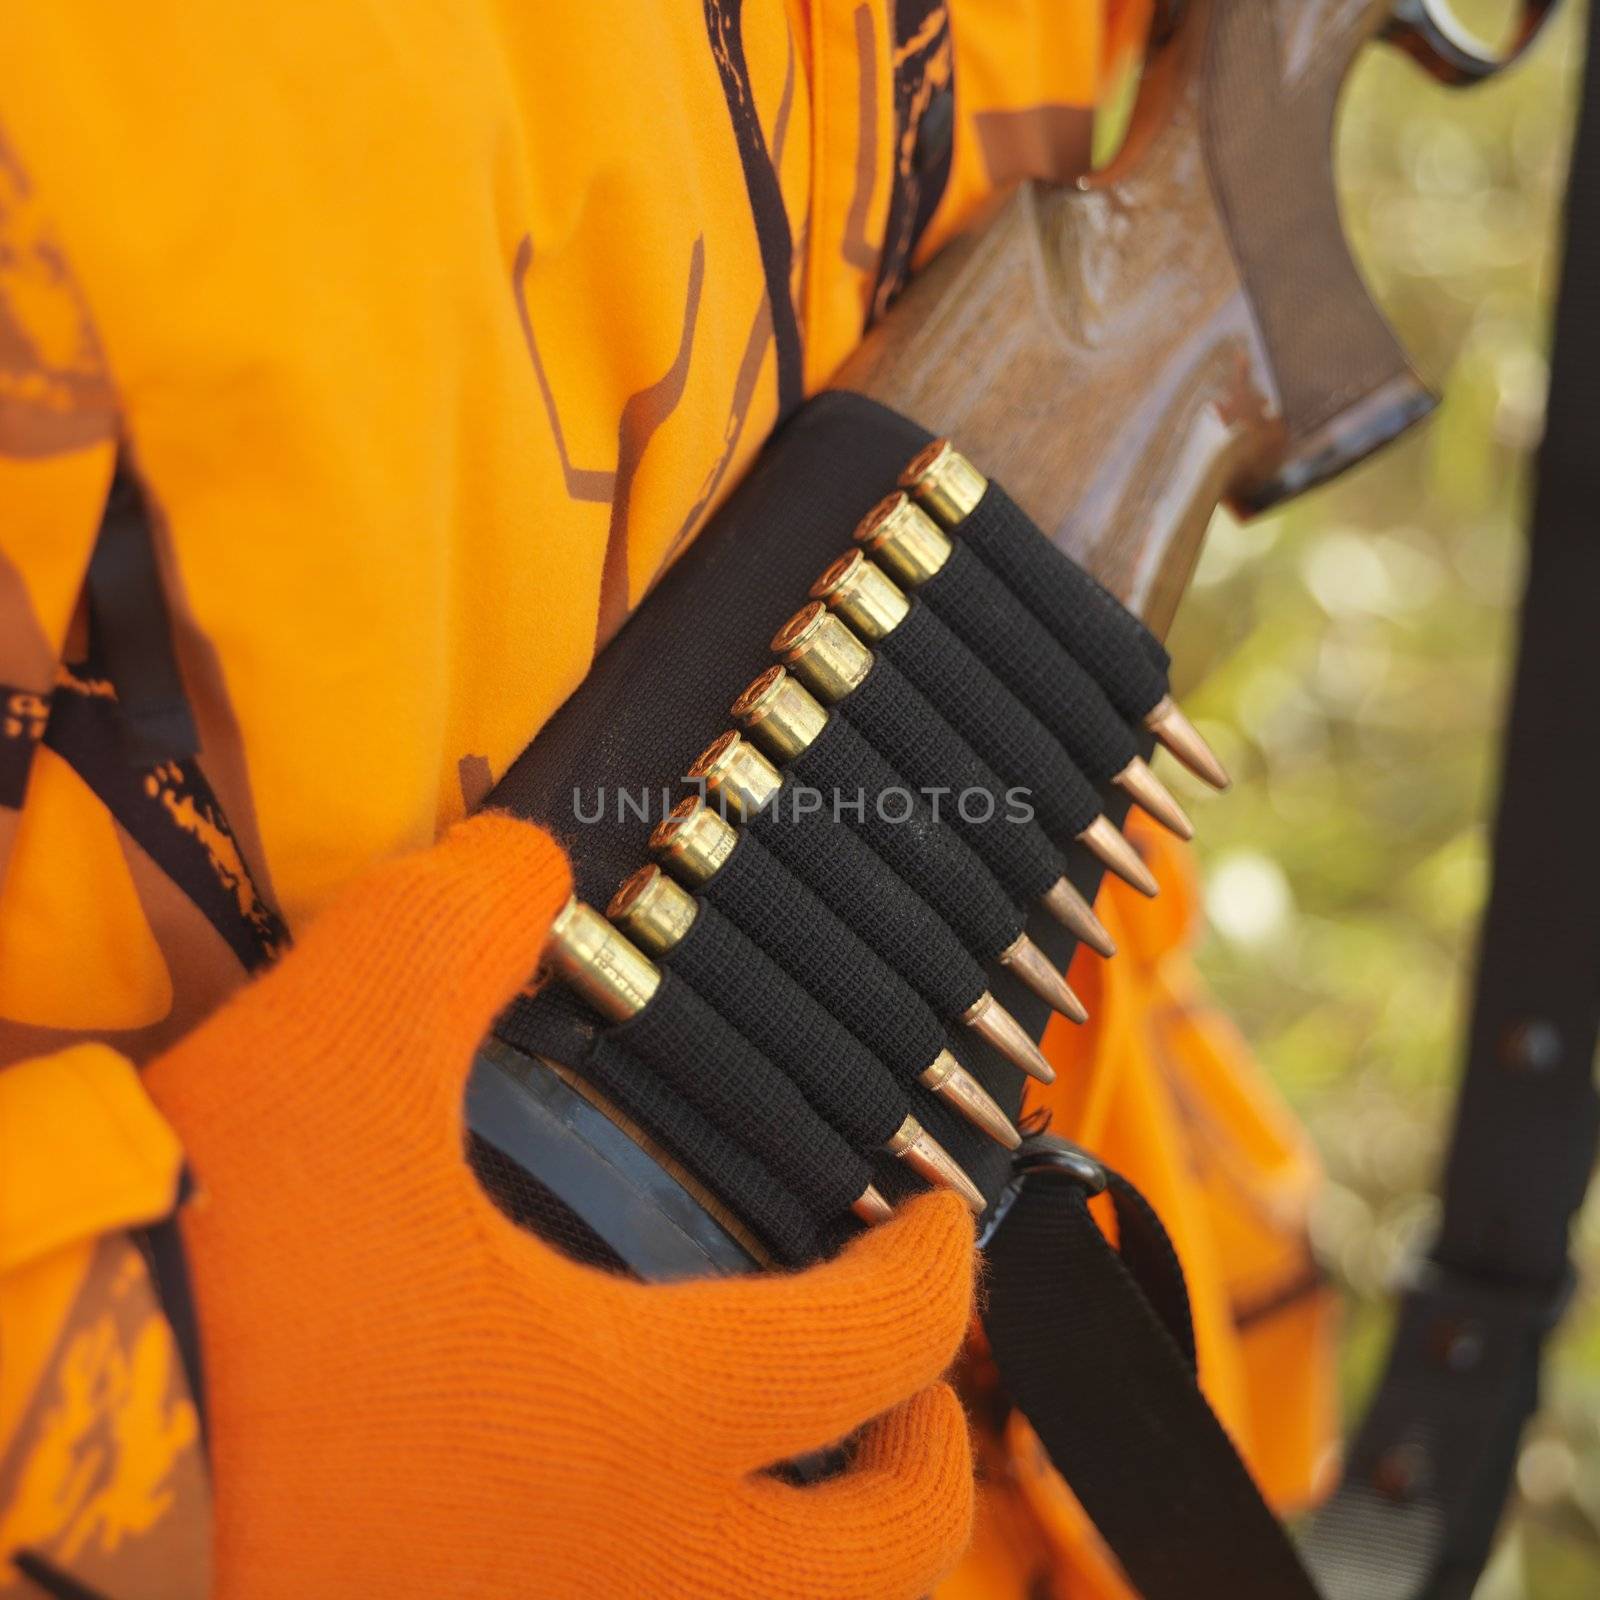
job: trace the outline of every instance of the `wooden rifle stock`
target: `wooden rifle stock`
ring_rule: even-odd
[[[950,245],[916,279],[836,378],[838,385],[863,391],[944,434],[1014,495],[1051,538],[1164,633],[1191,575],[1211,512],[1223,499],[1253,510],[1333,476],[1426,414],[1435,403],[1363,286],[1340,223],[1331,167],[1336,96],[1359,49],[1389,24],[1386,0],[1191,0],[1153,46],[1125,145],[1112,166],[1071,188],[1024,184],[982,228]]]

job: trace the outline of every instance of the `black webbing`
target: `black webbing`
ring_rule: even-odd
[[[956,540],[949,561],[918,592],[965,644],[1029,707],[1091,780],[1102,784],[1118,774],[1138,754],[1133,734],[1091,676],[1068,655],[1038,620],[978,558],[964,541]]]
[[[1007,802],[1006,785],[888,658],[877,656],[863,681],[839,706],[845,716],[890,762],[938,806],[937,813],[972,847],[1013,901],[1026,906],[1047,892],[1066,870],[1063,860],[1038,825]],[[1031,807],[1031,796],[1022,796],[1023,803]]]
[[[740,1141],[728,1138],[657,1073],[600,1030],[596,1017],[568,991],[553,985],[530,997],[520,997],[499,1020],[495,1031],[518,1049],[565,1063],[662,1144],[748,1224],[782,1262],[797,1265],[816,1260],[822,1245],[815,1216]]]
[[[1102,810],[1101,797],[1054,736],[927,605],[913,599],[908,615],[877,647],[1005,780],[1027,788],[1045,832],[1062,847],[1082,833]]]
[[[791,1081],[669,969],[651,1001],[637,1015],[611,1028],[611,1037],[656,1070],[711,1122],[762,1160],[800,1198],[825,1219],[846,1211],[871,1181],[867,1163],[818,1117]]]
[[[998,484],[991,483],[976,507],[954,530],[1033,612],[1065,650],[1093,677],[1125,719],[1136,724],[1166,695],[1170,657],[1155,636],[1114,596],[1040,531]]]
[[[818,813],[796,817],[792,808],[770,806],[749,824],[751,832],[847,926],[901,974],[941,1017],[959,1016],[981,997],[987,985],[982,970],[951,929],[876,852],[843,823]]]
[[[785,767],[796,781],[819,792],[828,806],[839,796],[843,819],[960,937],[970,951],[982,961],[1000,954],[1023,932],[1023,919],[998,882],[974,852],[948,825],[935,819],[926,799],[861,736],[848,720],[835,712],[815,742]]]
[[[1506,737],[1494,861],[1465,1066],[1435,1248],[1403,1303],[1386,1371],[1351,1450],[1342,1486],[1309,1526],[1300,1567],[1139,1287],[1099,1240],[1082,1194],[1065,1181],[1025,1186],[989,1247],[988,1330],[1004,1382],[1146,1600],[1307,1600],[1468,1600],[1486,1557],[1514,1470],[1523,1425],[1537,1404],[1540,1352],[1569,1295],[1568,1233],[1600,1146],[1600,1102],[1591,1077],[1600,1025],[1600,849],[1592,836],[1600,754],[1572,729],[1572,688],[1600,685],[1600,632],[1591,615],[1600,580],[1594,509],[1600,502],[1600,460],[1590,439],[1600,406],[1600,56],[1591,49],[1568,201],[1567,249],[1555,334],[1548,428],[1539,458],[1521,639]]]
[[[1307,1548],[1330,1596],[1447,1600],[1467,1595],[1483,1562],[1514,1468],[1522,1425],[1536,1405],[1541,1347],[1568,1294],[1568,1226],[1583,1197],[1600,1141],[1600,1110],[1592,1075],[1600,1016],[1600,847],[1594,835],[1600,752],[1573,724],[1572,696],[1600,686],[1600,633],[1593,614],[1600,588],[1600,463],[1593,436],[1600,409],[1600,54],[1591,47],[1568,192],[1566,253],[1556,320],[1546,434],[1539,453],[1520,644],[1506,733],[1490,897],[1484,924],[1464,1078],[1443,1188],[1443,1216],[1429,1271],[1406,1298],[1387,1370],[1354,1445],[1342,1487],[1315,1523]]]
[[[1187,1299],[1175,1253],[1153,1211],[1128,1183],[1107,1172],[1122,1251],[1111,1248],[1090,1212],[1087,1190],[1065,1174],[1030,1171],[988,1246],[984,1326],[1005,1391],[1019,1407],[1144,1600],[1315,1600],[1313,1591],[1284,1531],[1269,1510],[1198,1386]]]
[[[127,760],[136,767],[191,756],[199,751],[199,738],[173,651],[168,607],[157,561],[149,515],[139,484],[130,469],[118,462],[87,574],[87,589],[94,646],[117,693]]]
[[[777,964],[803,984],[838,1020],[878,1054],[902,1081],[913,1079],[934,1060],[944,1040],[937,1018],[911,986],[782,865],[749,830],[741,830],[739,841],[719,871],[701,891],[702,900],[718,908]]]
[[[909,1111],[906,1094],[863,1044],[711,904],[702,902],[688,934],[661,958],[798,1086],[817,1113],[860,1151],[874,1151],[892,1137]]]

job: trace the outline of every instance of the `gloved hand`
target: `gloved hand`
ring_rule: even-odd
[[[506,1220],[483,1194],[464,1159],[462,1097],[471,1053],[493,1017],[535,968],[548,924],[570,890],[565,858],[536,828],[488,815],[458,827],[435,848],[376,871],[328,910],[280,965],[146,1071],[148,1090],[182,1137],[200,1191],[184,1211],[183,1234],[198,1300],[216,1500],[219,1598],[473,1596],[909,1597],[925,1593],[965,1544],[972,1508],[965,1419],[940,1374],[954,1354],[970,1316],[972,1226],[953,1195],[924,1196],[827,1264],[791,1275],[649,1287],[573,1264]],[[759,1471],[766,1463],[823,1446],[871,1419],[849,1471],[822,1485],[795,1489]]]

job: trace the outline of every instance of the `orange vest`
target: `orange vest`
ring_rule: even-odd
[[[203,1478],[194,1408],[141,1261],[119,1232],[171,1209],[182,1153],[140,1095],[132,1067],[193,1027],[367,862],[428,842],[488,790],[735,482],[781,414],[822,385],[906,276],[996,190],[1024,176],[1069,180],[1088,164],[1092,108],[1144,29],[1146,0],[1058,6],[1039,0],[706,0],[706,5],[266,4],[108,8],[56,0],[13,17],[0,63],[0,1064],[0,1529],[0,1552],[34,1546],[119,1598],[204,1592]],[[1089,1099],[1056,1115],[1146,1185],[1186,1251],[1212,1395],[1277,1494],[1302,1496],[1327,1424],[1319,1388],[1291,1392],[1315,1295],[1274,1303],[1300,1281],[1307,1158],[1243,1078],[1242,1054],[1158,955],[1179,932],[1135,925],[1104,984],[1106,1017],[1090,1037],[1052,1045],[1096,1054]],[[199,731],[199,756],[127,776],[120,754],[52,736],[52,703],[89,716],[110,688],[89,653],[84,580],[119,447],[147,492],[175,659]],[[981,1524],[973,1571],[1033,1550],[1071,1550],[1061,1593],[1098,1593],[1097,1564],[1051,1478],[1019,1476]],[[133,791],[115,817],[104,799],[112,777]]]

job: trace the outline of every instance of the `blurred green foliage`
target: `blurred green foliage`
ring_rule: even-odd
[[[1352,1410],[1375,1377],[1387,1334],[1386,1288],[1435,1217],[1431,1189],[1457,1059],[1461,1012],[1485,881],[1485,846],[1521,563],[1529,455],[1540,433],[1551,293],[1559,260],[1557,226],[1582,42],[1581,15],[1569,7],[1529,58],[1506,78],[1468,93],[1447,93],[1391,51],[1372,49],[1351,80],[1340,118],[1337,164],[1348,228],[1375,295],[1444,402],[1428,424],[1339,483],[1249,525],[1220,513],[1173,639],[1187,703],[1237,778],[1226,801],[1209,801],[1165,759],[1163,770],[1198,816],[1211,931],[1201,959],[1210,980],[1312,1129],[1330,1174],[1316,1243],[1348,1299],[1345,1387]],[[1580,1242],[1592,1289],[1576,1303],[1555,1350],[1544,1412],[1524,1448],[1512,1529],[1479,1592],[1484,1600],[1566,1600],[1600,1590],[1600,1211],[1592,1207]],[[1503,0],[1456,7],[1490,34],[1508,12]]]

